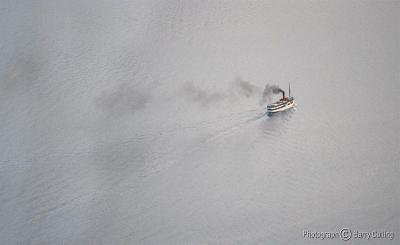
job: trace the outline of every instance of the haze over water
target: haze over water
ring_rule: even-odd
[[[343,228],[361,231],[386,231],[395,233],[394,240],[382,239],[368,240],[372,244],[395,244],[399,241],[400,118],[398,106],[400,90],[400,5],[398,1],[292,1],[286,2],[262,1],[13,1],[1,0],[0,9],[0,244],[338,244],[341,239],[311,239],[303,236],[303,231],[338,231]],[[270,117],[265,115],[262,93],[266,84],[275,84],[287,91],[289,82],[297,105],[295,109]],[[367,240],[351,238],[347,244],[364,244]],[[268,101],[280,99],[278,94]]]

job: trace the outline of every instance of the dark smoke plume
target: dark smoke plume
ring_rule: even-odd
[[[182,91],[192,100],[198,102],[203,106],[206,107],[213,103],[219,102],[220,101],[224,98],[224,94],[218,92],[214,92],[202,89],[197,87],[192,83],[188,82],[184,84]]]
[[[258,93],[259,95],[261,89],[258,87],[246,81],[239,77],[237,77],[234,82],[233,84],[233,88],[241,94],[248,98]]]
[[[114,116],[120,116],[128,114],[133,114],[137,111],[145,107],[150,98],[150,94],[147,92],[143,92],[132,86],[126,83],[122,83],[117,87],[113,90],[109,91],[104,91],[101,96],[97,98],[96,103],[101,109],[109,115]]]
[[[275,85],[271,85],[267,84],[264,89],[262,97],[260,101],[260,104],[265,104],[267,102],[271,102],[272,100],[272,95],[275,94],[282,93],[284,94],[285,92],[279,86]]]
[[[260,105],[272,102],[272,96],[275,94],[282,93],[284,96],[285,92],[278,85],[274,85],[266,84],[263,92],[261,88],[249,82],[237,77],[233,82],[227,93],[205,90],[195,86],[192,82],[188,82],[184,84],[181,91],[189,98],[194,101],[199,103],[203,106],[206,107],[211,104],[219,102],[225,99],[236,99],[237,95],[248,98],[253,97],[257,97],[261,96]]]

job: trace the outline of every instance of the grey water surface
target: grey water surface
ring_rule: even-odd
[[[341,238],[309,238],[306,232],[337,232],[344,228],[352,229],[353,235],[348,244],[397,244],[399,240],[400,130],[400,1],[149,1],[63,0],[49,1],[0,0],[0,244],[341,244]],[[265,85],[278,85],[287,92],[289,82],[297,107],[291,110],[271,117],[265,115],[265,103],[278,99],[279,93],[262,98]],[[393,232],[395,237],[363,239],[354,237],[354,231],[371,232]]]

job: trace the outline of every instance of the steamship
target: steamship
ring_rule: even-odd
[[[281,89],[280,92],[282,93],[282,97],[280,100],[273,103],[267,105],[267,111],[268,115],[273,115],[273,114],[278,112],[285,111],[295,106],[294,99],[294,97],[291,97],[290,94],[290,83],[289,86],[289,97],[285,96],[285,91]]]

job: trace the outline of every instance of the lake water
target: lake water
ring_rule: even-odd
[[[317,232],[339,232],[343,227],[353,230],[348,244],[364,244],[367,240],[356,237],[356,232],[394,232],[394,239],[370,238],[370,244],[395,244],[399,239],[400,115],[398,110],[400,89],[399,71],[400,65],[400,3],[395,1],[340,1],[318,2],[299,1],[283,3],[272,1],[87,1],[1,1],[0,13],[0,244],[339,244],[342,238],[325,239],[308,237]],[[269,117],[265,115],[262,93],[266,84],[275,84],[287,91],[289,83],[297,106],[292,110]],[[264,102],[279,99],[280,94],[267,97]]]

